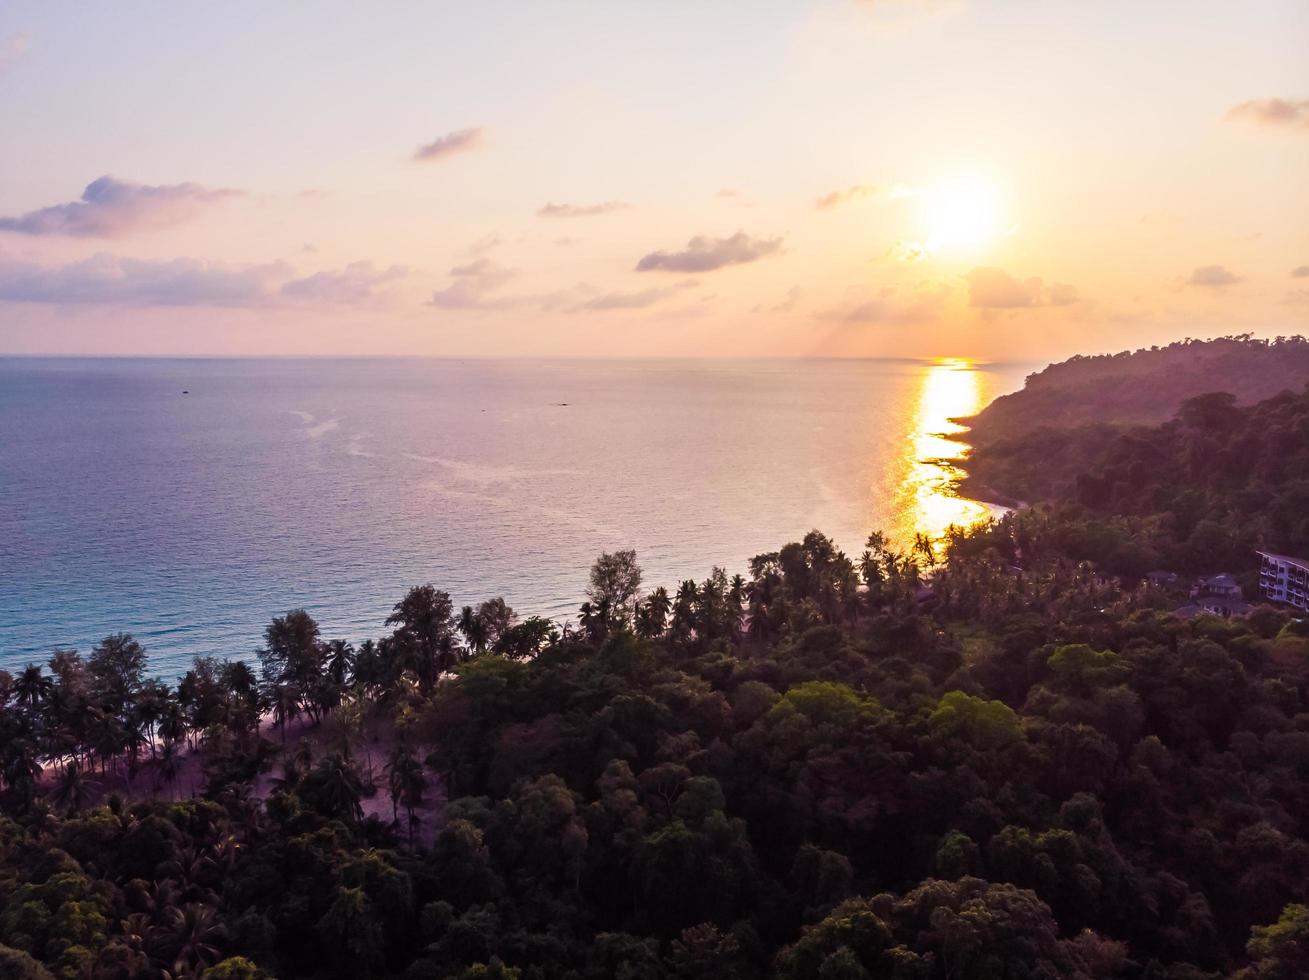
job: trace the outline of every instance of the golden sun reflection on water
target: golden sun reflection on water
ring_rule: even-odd
[[[968,526],[996,513],[1002,509],[957,496],[953,491],[952,482],[961,475],[958,468],[968,454],[968,444],[946,437],[967,429],[950,420],[975,414],[984,407],[983,387],[979,370],[971,361],[961,358],[943,358],[925,368],[902,463],[904,475],[900,485],[897,513],[901,515],[898,536],[906,545],[913,543],[915,533],[925,533],[935,542],[941,539],[950,525]]]

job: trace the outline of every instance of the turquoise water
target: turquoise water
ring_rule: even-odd
[[[410,585],[431,581],[461,604],[501,594],[521,613],[573,617],[595,554],[621,547],[635,547],[651,585],[704,576],[716,564],[742,572],[749,557],[819,528],[856,553],[870,528],[908,533],[915,524],[939,522],[958,502],[940,500],[923,460],[948,414],[965,414],[1020,384],[1027,368],[889,361],[248,360],[0,359],[0,667],[12,668],[66,646],[84,650],[110,631],[132,631],[146,646],[158,673],[173,677],[197,655],[249,656],[271,616],[301,605],[318,618],[327,637],[381,636],[388,609]]]

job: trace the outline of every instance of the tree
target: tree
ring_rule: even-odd
[[[197,975],[220,958],[222,945],[227,937],[226,926],[218,919],[216,910],[208,904],[191,902],[178,907],[164,909],[159,937],[158,948],[176,972],[185,969]]]
[[[642,573],[634,550],[621,550],[610,553],[602,553],[595,561],[590,571],[590,578],[586,593],[594,608],[605,608],[613,625],[625,625],[631,622],[636,602],[639,598]]]
[[[265,685],[271,690],[280,685],[287,685],[295,690],[304,708],[316,725],[321,717],[320,707],[312,696],[324,674],[325,650],[319,639],[319,627],[315,620],[303,609],[297,609],[275,618],[265,630],[265,645],[259,651]]]
[[[386,621],[386,625],[395,627],[394,640],[405,666],[413,670],[425,692],[432,688],[441,674],[453,668],[458,658],[453,635],[454,623],[452,615],[453,607],[449,594],[428,584],[412,588],[396,606]]]
[[[129,634],[120,633],[105,637],[93,650],[87,664],[92,686],[92,695],[104,708],[120,717],[124,716],[131,701],[143,686],[146,661],[145,649]]]
[[[30,710],[44,704],[54,689],[54,681],[45,675],[40,665],[28,664],[13,682],[13,689],[16,705]]]
[[[336,958],[336,975],[345,978],[370,978],[382,969],[384,952],[382,931],[372,912],[372,904],[362,887],[346,888],[338,887],[334,900],[317,925],[318,933]]]
[[[51,798],[55,805],[75,814],[84,808],[94,794],[95,783],[84,776],[78,762],[70,760],[59,773],[51,792]]]
[[[407,745],[401,744],[393,749],[388,766],[388,783],[393,804],[393,817],[399,802],[403,801],[407,810],[409,826],[409,838],[412,846],[415,822],[414,809],[422,803],[426,783],[422,764]]]
[[[485,652],[489,639],[489,631],[486,623],[472,605],[464,605],[461,610],[457,623],[457,627],[464,637],[470,649],[475,653],[479,654]]]
[[[54,980],[53,975],[38,961],[34,959],[26,952],[0,944],[0,975],[9,980]]]
[[[1246,950],[1253,961],[1250,967],[1237,974],[1241,980],[1289,980],[1309,976],[1309,906],[1302,904],[1290,904],[1284,908],[1277,922],[1270,925],[1254,928]]]
[[[299,793],[325,815],[352,824],[362,819],[363,784],[353,767],[339,754],[332,754],[322,759],[314,769],[303,780]]]

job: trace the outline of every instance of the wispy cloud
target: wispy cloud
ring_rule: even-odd
[[[603,293],[576,304],[569,308],[569,312],[606,311],[641,309],[650,307],[678,295],[682,291],[696,287],[699,283],[693,279],[688,279],[671,286],[659,287],[630,292],[613,292]]]
[[[588,205],[556,204],[551,202],[538,209],[536,213],[539,217],[552,218],[572,218],[597,216],[631,208],[631,203],[619,201],[609,201]]]
[[[998,268],[992,267],[976,267],[965,276],[969,284],[969,304],[974,307],[991,309],[1022,308],[1044,306],[1066,306],[1077,302],[1079,297],[1075,288],[1066,284],[1056,283],[1045,284],[1042,279],[1035,277],[1021,280]]]
[[[1291,100],[1274,97],[1250,100],[1239,104],[1228,110],[1225,118],[1230,121],[1247,122],[1270,127],[1299,128],[1309,131],[1309,100]]]
[[[439,137],[430,143],[418,147],[413,156],[413,160],[419,162],[431,162],[480,147],[484,141],[484,128],[474,127],[453,131]]]
[[[356,262],[340,270],[327,270],[296,279],[293,267],[284,261],[257,264],[231,265],[190,258],[147,260],[100,253],[89,258],[61,265],[47,266],[0,256],[0,302],[45,304],[57,306],[198,307],[236,308],[287,305],[318,307],[363,305],[385,298],[388,289],[407,275],[405,267],[376,268],[370,261]]]
[[[874,188],[866,185],[854,185],[847,188],[833,191],[817,198],[815,202],[815,207],[820,210],[826,210],[870,196],[874,193]]]
[[[266,304],[276,284],[291,275],[291,268],[283,262],[234,267],[185,258],[169,260],[141,260],[102,253],[82,261],[51,267],[0,258],[0,301],[62,305],[195,306],[239,307]]]
[[[335,304],[362,305],[377,301],[392,287],[408,275],[407,266],[393,265],[385,269],[377,268],[369,261],[357,261],[340,270],[325,270],[303,278],[291,280],[283,284],[280,291],[282,295],[293,299]]]
[[[1232,272],[1224,266],[1215,264],[1195,268],[1186,281],[1187,285],[1211,288],[1220,288],[1232,285],[1242,281],[1242,277]]]
[[[657,270],[690,273],[700,273],[713,271],[726,266],[748,263],[780,252],[783,238],[753,238],[740,231],[727,238],[716,238],[702,235],[691,238],[684,250],[672,252],[660,251],[650,253],[641,258],[636,267],[636,271],[652,271]]]
[[[900,296],[895,289],[885,289],[876,297],[857,302],[852,305],[831,309],[819,314],[818,318],[853,324],[908,324],[925,322],[936,318],[941,312],[949,293],[948,287],[940,284],[928,284],[919,287],[906,296]]]
[[[473,262],[453,267],[449,273],[453,280],[449,286],[433,293],[429,305],[446,309],[503,309],[522,304],[523,298],[498,295],[497,290],[517,276],[515,271],[500,265],[490,258],[480,258]]]
[[[231,189],[209,189],[194,183],[152,186],[122,181],[107,175],[88,184],[79,200],[51,206],[13,217],[0,217],[0,230],[32,235],[63,235],[83,237],[118,237],[132,232],[162,229],[191,220],[207,207],[243,192]]]
[[[1309,265],[1301,265],[1294,268],[1290,271],[1290,277],[1298,279],[1303,278],[1309,278]]]

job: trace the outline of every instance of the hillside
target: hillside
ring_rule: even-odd
[[[1023,389],[995,400],[975,417],[959,420],[971,427],[967,440],[977,448],[1029,433],[1039,427],[1068,428],[1094,424],[1128,425],[1162,423],[1172,418],[1183,400],[1218,389],[1233,394],[1238,405],[1248,405],[1286,390],[1299,391],[1309,380],[1309,341],[1299,336],[1267,341],[1245,335],[1204,341],[1187,340],[1159,347],[1107,355],[1076,356],[1029,376]]]
[[[1157,426],[1116,427],[1102,424],[1063,429],[1045,427],[983,446],[971,457],[962,492],[985,496],[989,487],[1032,503],[1043,502],[1075,508],[1099,523],[1130,520],[1132,546],[1094,554],[1082,549],[1077,557],[1098,559],[1115,573],[1139,574],[1161,565],[1186,572],[1249,566],[1255,547],[1298,554],[1309,553],[1309,386],[1296,393],[1286,391],[1248,407],[1237,406],[1230,394],[1215,391],[1183,401],[1176,418]]]

